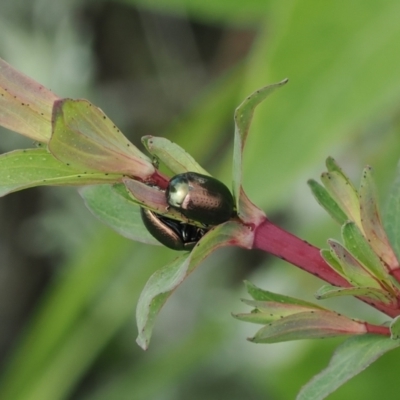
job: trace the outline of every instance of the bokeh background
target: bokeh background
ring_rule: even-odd
[[[180,144],[217,177],[230,186],[234,109],[246,96],[259,87],[288,77],[290,82],[259,106],[245,153],[244,185],[251,199],[265,210],[271,220],[320,247],[331,237],[339,238],[339,228],[320,210],[307,188],[306,179],[320,176],[326,156],[333,155],[357,183],[365,163],[373,166],[382,203],[394,177],[400,151],[400,3],[395,0],[284,1],[252,0],[128,0],[122,1],[56,0],[0,0],[0,56],[62,97],[87,98],[102,109],[138,147],[141,135],[162,135]],[[254,345],[245,340],[259,327],[234,320],[229,313],[248,310],[239,300],[245,296],[242,282],[245,278],[264,288],[310,300],[321,282],[289,265],[260,252],[225,248],[210,256],[172,296],[159,317],[149,351],[143,352],[136,344],[135,305],[148,276],[175,256],[174,251],[133,243],[117,235],[92,217],[74,188],[43,188],[17,192],[0,200],[0,399],[9,400],[245,399],[291,399],[310,378],[326,365],[340,340],[303,341],[272,345]],[[393,396],[390,388],[398,382],[398,351],[387,355],[329,397],[333,399],[354,398],[373,399]],[[343,300],[323,303],[353,316],[380,323],[385,318],[357,301]],[[33,145],[29,140],[1,129],[0,152]]]

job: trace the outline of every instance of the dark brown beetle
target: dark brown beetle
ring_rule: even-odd
[[[207,231],[207,228],[200,228],[196,226],[180,222],[164,216],[162,216],[150,210],[141,207],[141,216],[144,224],[151,235],[164,245],[169,248],[180,251],[190,251]]]
[[[232,195],[228,188],[220,181],[212,177],[192,172],[188,172],[176,175],[170,180],[166,192],[167,203],[173,208],[179,211],[186,217],[206,225],[217,225],[227,221],[233,216],[234,202]]]

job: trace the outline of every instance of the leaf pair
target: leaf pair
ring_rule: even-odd
[[[351,319],[337,313],[314,304],[286,296],[262,290],[249,282],[245,282],[248,293],[252,296],[254,300],[243,300],[244,303],[253,307],[253,311],[249,314],[234,314],[234,317],[243,321],[265,325],[249,340],[256,343],[273,343],[292,340],[319,338],[347,335],[365,334],[367,330],[364,322]]]

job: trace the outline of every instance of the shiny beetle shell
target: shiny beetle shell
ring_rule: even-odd
[[[196,226],[180,222],[160,215],[154,212],[144,208],[141,208],[141,216],[144,224],[152,236],[165,246],[174,250],[183,251],[190,251],[197,243],[206,232],[206,229],[197,227]]]
[[[231,193],[227,187],[220,181],[212,177],[192,172],[179,174],[174,176],[170,181],[166,191],[166,195],[167,203],[173,208],[180,211],[186,218],[208,225],[218,225],[230,219],[233,214],[234,201]]]

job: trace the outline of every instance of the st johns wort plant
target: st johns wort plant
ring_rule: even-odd
[[[148,348],[156,316],[169,296],[205,258],[219,247],[238,246],[249,250],[260,249],[279,257],[327,282],[315,295],[318,300],[338,296],[355,296],[388,316],[388,323],[377,325],[351,318],[316,304],[263,290],[249,282],[245,283],[250,298],[242,301],[253,309],[249,313],[233,314],[237,319],[262,325],[250,341],[257,343],[271,343],[300,339],[313,339],[345,335],[350,337],[338,347],[328,367],[304,387],[297,399],[323,398],[386,352],[399,346],[400,283],[399,248],[394,248],[391,243],[397,246],[399,182],[395,183],[389,202],[387,233],[381,220],[370,166],[364,169],[358,190],[333,159],[327,158],[327,171],[321,175],[322,185],[311,179],[309,185],[318,202],[341,226],[341,242],[329,238],[326,249],[319,249],[270,222],[264,212],[251,202],[242,188],[242,156],[255,107],[276,89],[286,84],[287,80],[264,87],[247,97],[234,112],[235,121],[232,194],[181,148],[165,138],[146,136],[141,141],[152,157],[146,156],[129,141],[103,112],[88,101],[61,98],[0,60],[0,125],[37,141],[37,147],[9,152],[0,156],[0,192],[2,196],[15,191],[41,185],[76,185],[91,213],[125,237],[153,245],[167,244],[183,253],[152,275],[143,290],[137,306],[138,344],[144,349]],[[168,177],[158,169],[161,163],[173,173]]]

